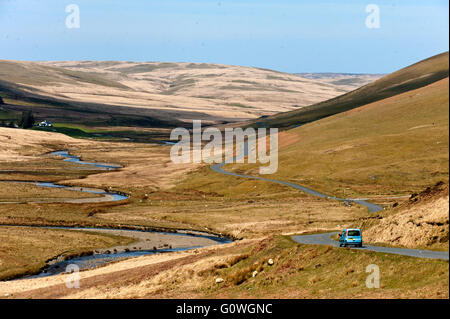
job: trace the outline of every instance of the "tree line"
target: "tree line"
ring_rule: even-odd
[[[11,120],[8,123],[5,119],[0,121],[0,126],[13,128],[18,127],[25,129],[33,127],[35,123],[35,119],[33,115],[32,111],[23,111],[20,119],[18,123],[16,125],[16,122]]]

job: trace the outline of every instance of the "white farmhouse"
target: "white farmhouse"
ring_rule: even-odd
[[[52,127],[52,123],[48,121],[45,120],[41,122],[37,125],[40,127]]]

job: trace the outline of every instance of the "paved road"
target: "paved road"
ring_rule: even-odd
[[[275,183],[279,184],[284,185],[298,189],[308,194],[319,197],[334,200],[340,201],[353,202],[367,207],[371,213],[383,210],[383,207],[373,204],[362,199],[340,198],[324,194],[310,188],[297,184],[280,180],[266,178],[255,176],[240,174],[224,170],[223,167],[228,162],[223,162],[225,163],[220,163],[209,166],[212,170],[217,172],[223,174],[250,179],[259,180]],[[247,157],[248,153],[248,144],[244,142],[242,155]],[[232,162],[236,161],[237,158],[234,158]]]
[[[387,247],[368,245],[363,245],[363,248],[351,248],[354,249],[366,251],[371,251],[401,255],[415,257],[435,259],[449,260],[449,253],[445,252],[425,250],[415,249],[397,248]],[[329,245],[337,247],[339,246],[338,242],[332,239],[331,236],[338,234],[338,232],[329,233],[306,235],[302,235],[292,236],[292,239],[297,242],[303,244]]]
[[[344,199],[332,196],[329,196],[304,186],[284,181],[235,173],[224,170],[223,167],[227,162],[212,165],[210,168],[215,171],[222,174],[249,179],[260,180],[285,185],[295,188],[312,195],[333,200],[353,202],[367,207],[371,213],[379,211],[383,209],[382,207],[368,202],[362,199]],[[426,258],[449,260],[449,253],[425,250],[400,248],[395,248],[369,245],[365,245],[361,248],[354,248],[356,249],[403,255],[408,256]],[[315,244],[324,245],[339,246],[338,243],[330,238],[333,235],[338,233],[334,233],[292,236],[293,240],[299,243],[306,244]],[[243,153],[245,157],[248,153],[248,148],[247,144],[243,144]]]

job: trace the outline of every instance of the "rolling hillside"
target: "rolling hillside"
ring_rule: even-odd
[[[299,140],[280,151],[278,177],[312,186],[328,193],[342,196],[347,195],[357,196],[391,194],[408,194],[418,191],[439,181],[448,181],[449,145],[448,135],[449,129],[449,104],[448,77],[424,87],[394,96],[290,130],[289,133],[297,135]]]
[[[380,203],[393,204],[387,198],[391,196],[408,196],[440,181],[447,182],[449,177],[449,76],[420,87],[417,86],[448,73],[448,54],[443,54],[389,75],[375,82],[379,88],[384,87],[383,91],[376,91],[373,83],[344,96],[323,103],[320,105],[338,105],[336,101],[345,100],[352,96],[362,98],[362,92],[366,92],[365,100],[378,100],[283,132],[280,136],[279,167],[277,173],[267,177],[289,181],[310,187],[331,195],[343,197],[369,197]],[[260,165],[237,164],[224,166],[229,170],[235,170],[248,175],[258,175]],[[283,123],[292,125],[296,113],[291,111],[289,119],[285,114],[267,119],[266,123]],[[389,93],[393,95],[383,99],[378,99],[381,95]],[[393,94],[401,89],[406,92]]]
[[[334,97],[349,91],[335,85],[280,72],[256,68],[196,63],[146,63],[106,61],[100,62],[89,61],[77,62],[44,62],[38,63],[0,60],[0,94],[9,105],[8,110],[16,111],[32,107],[38,118],[48,118],[54,121],[81,122],[85,123],[129,126],[164,127],[187,123],[194,119],[201,119],[210,124],[215,124],[239,121],[296,109]]]
[[[401,93],[420,88],[449,76],[449,53],[445,52],[414,64],[379,79],[358,89],[332,99],[293,111],[278,114],[268,117],[260,118],[251,125],[256,126],[256,122],[260,125],[289,128],[300,125],[335,114],[349,110],[374,102],[394,96]]]
[[[421,247],[426,249],[433,248],[443,250],[448,250],[449,246],[449,185],[444,183],[437,183],[436,185],[426,188],[423,192],[412,194],[408,201],[398,206],[391,211],[384,213],[377,219],[373,219],[363,223],[365,241],[368,242],[400,246],[412,248]]]

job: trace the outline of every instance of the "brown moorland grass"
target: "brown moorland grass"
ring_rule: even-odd
[[[3,202],[32,202],[36,201],[43,202],[47,201],[52,202],[59,200],[82,198],[91,198],[100,197],[103,195],[75,191],[65,190],[66,189],[48,188],[40,187],[34,184],[15,182],[4,182],[0,181],[0,204]]]
[[[39,104],[39,108],[33,107],[39,118],[48,117],[55,122],[70,119],[69,122],[96,122],[115,126],[127,123],[133,126],[155,126],[162,127],[166,124],[201,119],[209,123],[237,121],[294,109],[331,98],[348,91],[348,89],[315,80],[303,78],[296,75],[249,67],[190,63],[177,63],[97,62],[88,61],[70,62],[29,62],[0,60],[0,92],[7,103],[12,105],[28,103]],[[18,108],[7,107],[16,112]]]
[[[0,280],[4,280],[10,278],[20,275],[36,273],[40,269],[45,266],[45,261],[60,255],[64,256],[68,256],[86,252],[99,248],[109,247],[131,243],[134,239],[106,234],[102,234],[63,230],[19,227],[0,226]]]
[[[68,148],[69,145],[85,144],[89,144],[89,141],[78,140],[62,134],[46,132],[38,132],[31,130],[17,129],[0,127],[0,163],[11,161],[31,160],[37,158],[37,156],[53,150],[59,150]]]
[[[334,98],[296,110],[288,112],[280,113],[264,118],[257,119],[256,122],[262,122],[265,126],[290,128],[326,117],[353,109],[403,93],[423,87],[440,80],[444,79],[449,76],[449,53],[447,51],[416,63],[405,68],[398,70],[360,88]]]
[[[169,173],[176,168],[169,165],[156,166],[151,174],[142,170],[151,169],[152,161],[158,162],[167,155],[158,146],[139,149],[135,144],[96,143],[88,145],[78,145],[69,149],[86,159],[121,163],[134,168],[121,175],[112,175],[119,172],[103,173],[70,182],[111,185],[131,194],[131,198],[123,203],[94,205],[28,204],[0,207],[1,222],[102,225],[137,224],[207,229],[253,238],[288,232],[329,230],[357,224],[370,217],[366,210],[358,206],[346,207],[341,203],[313,198],[283,186],[220,175],[205,167],[185,175],[188,170],[168,175],[168,183],[158,185],[158,174],[166,168]],[[448,263],[381,254],[297,245],[283,237],[270,237],[257,248],[247,243],[217,257],[213,254],[196,257],[195,252],[182,272],[178,264],[167,264],[165,268],[155,269],[152,274],[161,273],[158,281],[136,286],[145,275],[136,268],[132,274],[122,276],[120,282],[110,282],[112,277],[98,278],[98,287],[75,296],[158,296],[162,297],[183,296],[241,297],[282,295],[288,297],[347,297],[340,293],[349,287],[348,297],[448,297]],[[293,143],[285,143],[280,155],[280,169],[276,178],[294,181],[337,195],[345,187],[347,196],[358,195],[391,195],[406,194],[438,179],[448,180],[448,148],[448,108],[443,107],[448,101],[448,79],[434,84],[365,106],[359,109],[305,125],[288,133],[300,136]],[[365,265],[375,262],[382,267],[382,290],[369,290],[364,287]],[[237,165],[231,168],[241,172],[255,173],[255,167]],[[237,254],[250,255],[234,264],[230,262]],[[265,259],[275,258],[275,267],[266,268]],[[225,285],[215,285],[215,277],[221,275],[225,280]],[[248,272],[259,269],[259,273],[254,279]],[[45,214],[36,215],[38,208],[44,209]],[[273,276],[264,277],[274,268]],[[197,270],[202,272],[202,276],[195,275]],[[406,152],[409,158],[401,157]],[[349,267],[350,262],[358,266]],[[406,185],[400,182],[404,177]]]
[[[267,177],[306,185],[325,193],[343,197],[359,197],[409,195],[439,181],[448,181],[448,149],[449,114],[448,103],[448,78],[424,87],[383,100],[293,129],[288,132],[298,135],[299,141],[280,150],[279,157],[279,168],[277,173]],[[257,165],[239,164],[229,164],[224,168],[250,175],[258,175]],[[202,179],[201,175],[197,178],[193,175],[187,185],[193,185]]]
[[[280,236],[264,240],[250,251],[250,257],[234,266],[222,270],[218,275],[225,279],[224,285],[220,286],[208,282],[205,294],[210,297],[229,298],[276,298],[281,296],[285,298],[394,298],[409,297],[428,298],[432,297],[441,298],[448,298],[448,262],[408,258],[392,255],[360,252],[323,246],[312,246],[295,244],[290,238]],[[364,283],[367,277],[366,268],[370,263],[380,266],[381,282],[380,289],[368,289]],[[273,267],[267,263],[269,257],[275,261]],[[255,270],[259,271],[255,278],[250,274]],[[418,265],[424,268],[417,269]]]
[[[29,203],[0,205],[0,224],[87,226],[124,227],[135,225],[141,225],[153,228],[208,230],[214,232],[228,234],[239,237],[257,237],[284,232],[296,232],[300,230],[333,229],[337,223],[355,223],[358,219],[366,217],[366,212],[358,207],[347,207],[335,202],[308,198],[299,192],[280,187],[279,192],[267,195],[268,185],[252,182],[252,191],[243,195],[239,189],[231,191],[209,192],[171,188],[186,172],[168,162],[169,147],[128,143],[111,143],[92,141],[78,141],[64,146],[73,154],[81,156],[82,160],[121,164],[125,167],[115,172],[81,170],[85,166],[72,163],[67,163],[57,158],[49,157],[40,162],[42,152],[60,148],[58,140],[43,140],[44,149],[35,148],[34,152],[24,153],[19,143],[33,143],[33,133],[39,142],[43,135],[52,137],[52,133],[32,132],[25,131],[29,135],[15,145],[17,154],[23,154],[21,160],[4,162],[8,170],[14,171],[15,176],[24,178],[30,176],[41,178],[38,173],[44,165],[51,170],[48,176],[49,180],[67,184],[113,188],[130,194],[130,199],[120,203],[73,204],[65,203]],[[81,174],[82,179],[71,180],[75,173]],[[284,202],[279,201],[280,196],[284,198]],[[24,130],[11,130],[20,133]],[[187,166],[190,171],[194,168]],[[226,177],[221,182],[226,182]]]
[[[80,147],[71,149],[71,154],[79,156],[86,161],[95,161],[103,163],[113,163],[125,166],[118,170],[94,174],[79,180],[67,180],[65,183],[105,188],[103,187],[119,187],[126,192],[135,189],[143,189],[143,193],[172,187],[178,179],[186,173],[197,168],[197,164],[174,164],[170,158],[170,147],[137,143],[110,143],[97,143],[89,145],[89,147]]]
[[[193,178],[188,183],[198,183],[197,187],[186,188],[185,181],[173,189],[155,188],[147,178],[144,187],[132,186],[133,177],[123,178],[114,177],[109,180],[109,174],[117,172],[105,172],[93,177],[103,176],[105,181],[95,185],[107,185],[117,183],[116,187],[131,194],[130,200],[121,205],[114,204],[84,205],[57,204],[35,205],[30,204],[5,206],[0,214],[4,223],[57,224],[71,225],[137,224],[198,229],[206,228],[245,237],[256,237],[282,233],[322,229],[328,230],[358,223],[360,219],[368,216],[366,211],[358,206],[346,207],[336,202],[311,198],[298,191],[285,187],[257,181],[250,181],[220,175],[211,179],[211,172],[207,166],[196,172],[190,173],[189,177],[202,175],[202,180]],[[151,167],[152,161],[158,161],[166,156],[167,148],[142,146],[141,150],[132,144],[118,143],[99,143],[95,142],[86,146],[78,145],[72,150],[84,159],[118,163],[128,166],[146,164],[139,167]],[[292,147],[293,143],[285,143],[283,150]],[[316,282],[318,277],[310,277],[311,282]],[[173,290],[180,287],[176,280]],[[75,181],[82,183],[88,181],[83,179]],[[241,277],[248,275],[240,270]],[[46,213],[36,214],[39,209]],[[152,151],[158,155],[151,157]],[[142,173],[137,169],[135,175]],[[292,139],[297,143],[302,140]],[[124,185],[124,181],[131,182]]]
[[[48,298],[211,298],[448,298],[448,282],[449,270],[447,261],[422,259],[370,252],[358,252],[353,250],[311,245],[301,245],[284,236],[276,236],[257,241],[231,244],[226,247],[217,247],[201,249],[195,254],[144,266],[124,272],[119,267],[116,272],[109,272],[82,279],[81,288],[76,291],[65,288],[63,284],[54,284],[39,289],[15,294],[11,297],[30,298],[41,296]],[[372,264],[378,265],[380,270],[380,288],[370,289],[366,287],[366,267]],[[144,260],[156,257],[142,257],[140,263],[144,265]],[[274,265],[268,265],[268,258],[273,258]],[[216,283],[217,278],[225,279],[222,283]],[[253,276],[255,269],[257,274]]]
[[[434,249],[446,251],[449,251],[449,205],[448,184],[443,183],[439,183],[419,193],[414,194],[405,202],[388,211],[378,213],[376,218],[363,221],[360,226],[364,231],[364,241],[384,245],[391,245],[412,248]]]

